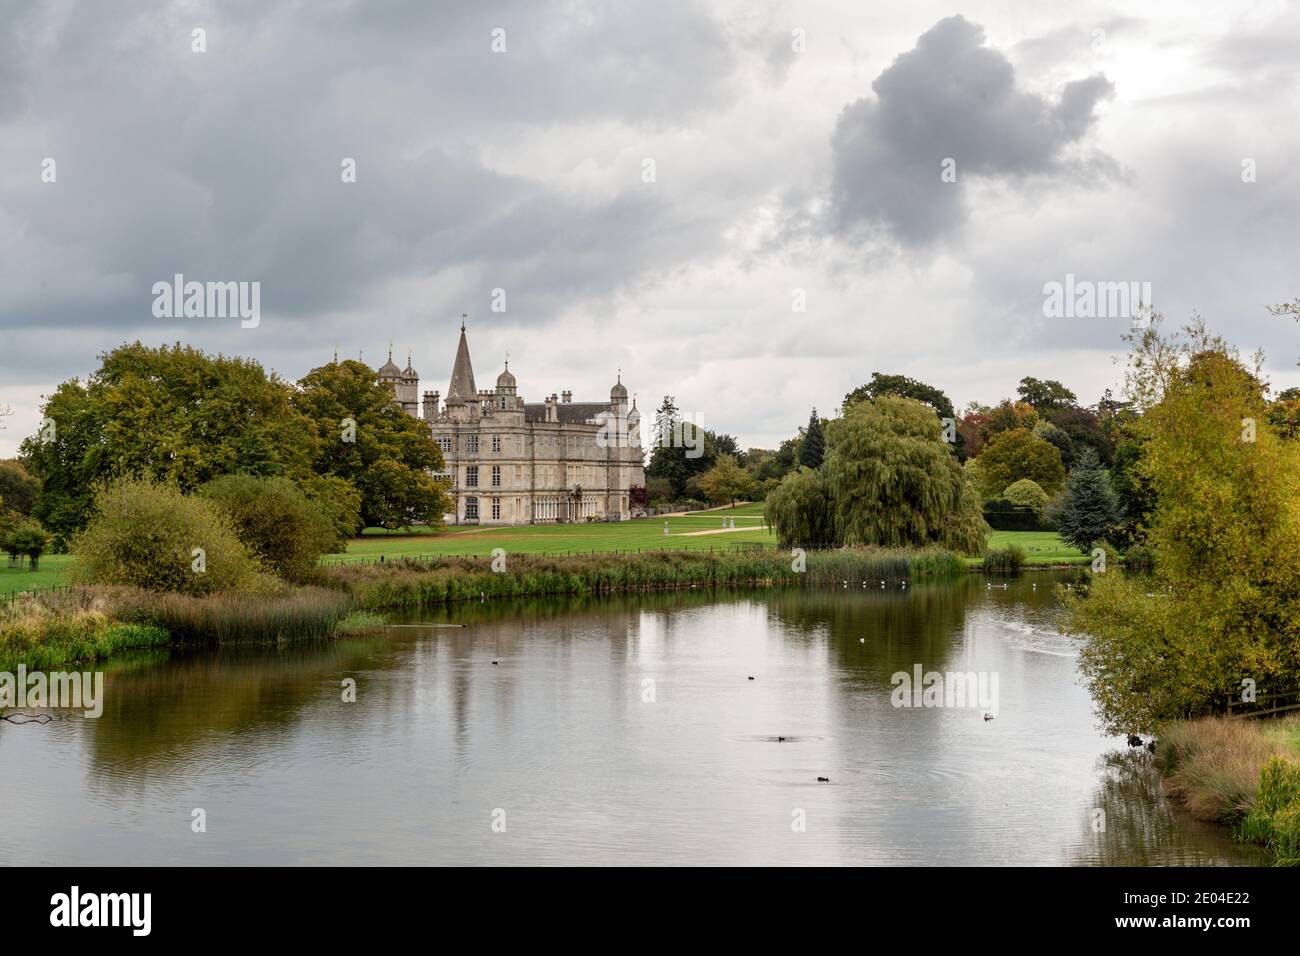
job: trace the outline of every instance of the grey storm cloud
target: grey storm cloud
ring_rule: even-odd
[[[560,386],[598,395],[620,364],[645,407],[665,392],[709,416],[710,425],[771,447],[876,370],[909,374],[947,389],[954,400],[998,400],[1025,374],[1060,378],[1084,396],[1113,381],[1118,324],[1043,317],[1042,286],[1069,273],[1096,280],[1152,280],[1157,305],[1176,321],[1196,308],[1246,347],[1265,346],[1285,367],[1277,381],[1296,385],[1297,325],[1270,316],[1265,306],[1299,296],[1290,238],[1300,205],[1289,41],[1300,33],[1298,15],[1260,10],[1229,25],[1192,16],[1171,0],[1136,20],[1040,6],[1032,17],[986,5],[975,26],[940,0],[881,6],[840,1],[802,6],[717,0],[495,0],[489,5],[421,0],[123,0],[115,4],[8,0],[0,30],[0,406],[16,409],[0,436],[0,457],[39,424],[41,391],[96,367],[96,354],[136,338],[249,356],[295,379],[334,352],[380,361],[390,340],[400,362],[408,350],[431,388],[444,384],[461,312],[468,310],[475,357],[489,369],[513,348],[530,394]],[[262,324],[154,318],[152,285],[180,271],[190,280],[261,281]],[[790,313],[793,288],[807,290],[808,323]],[[488,311],[495,287],[508,291],[508,314]],[[57,159],[57,185],[41,182],[42,158]],[[357,183],[340,183],[342,158],[356,158]],[[207,53],[190,52],[193,28],[207,29]],[[1101,71],[1122,80],[1100,123],[1098,106],[1113,90]],[[940,162],[956,161],[957,183],[942,183]],[[657,160],[657,182],[641,180],[645,157]],[[492,30],[504,29],[507,53],[492,52]],[[1258,163],[1258,181],[1241,180],[1244,159]]]
[[[329,314],[364,314],[390,284],[444,276],[448,299],[486,303],[493,287],[510,288],[512,311],[541,317],[588,295],[609,295],[639,271],[699,254],[715,233],[666,189],[646,188],[640,179],[640,142],[728,106],[738,93],[730,41],[702,4],[626,4],[589,0],[556,8],[520,0],[490,6],[417,2],[234,2],[209,7],[130,2],[112,8],[30,3],[13,7],[0,37],[0,331],[19,368],[65,370],[41,337],[12,335],[22,329],[101,331],[99,342],[129,337],[150,326],[151,285],[178,272],[199,280],[257,280],[263,285],[263,307],[331,342],[348,330],[323,328]],[[512,141],[537,142],[593,127],[608,130],[591,162],[604,172],[620,162],[623,186],[594,196],[567,187],[512,155]],[[40,182],[41,162],[47,155],[57,162],[57,184]],[[341,184],[342,158],[356,160],[357,183]],[[206,29],[207,52],[191,51],[191,29]],[[506,48],[493,52],[494,30]]]
[[[915,48],[897,57],[873,82],[874,99],[860,99],[844,108],[832,138],[834,158],[831,223],[838,233],[858,234],[883,229],[904,244],[919,246],[942,236],[965,220],[964,178],[970,176],[1001,178],[1047,174],[1063,169],[1063,150],[1086,134],[1093,123],[1097,103],[1113,94],[1113,86],[1104,76],[1096,75],[1066,83],[1055,103],[1019,87],[1012,63],[1000,52],[986,46],[983,28],[958,15],[941,20],[919,38]],[[956,182],[941,181],[942,163],[952,159]]]

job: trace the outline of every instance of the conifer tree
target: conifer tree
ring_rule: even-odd
[[[799,463],[804,467],[815,469],[820,468],[825,456],[825,437],[819,416],[815,408],[811,412],[810,419],[800,449]]]
[[[1056,515],[1056,521],[1061,537],[1085,553],[1090,551],[1094,543],[1105,537],[1112,527],[1119,523],[1121,515],[1118,498],[1094,450],[1088,446],[1080,456],[1067,481],[1063,500]]]

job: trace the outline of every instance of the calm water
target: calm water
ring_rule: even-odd
[[[135,656],[108,668],[104,716],[0,728],[0,859],[14,863],[359,864],[1187,864],[1260,862],[1214,828],[1197,824],[1168,806],[1146,757],[1098,733],[1068,639],[1057,634],[1050,575],[1033,573],[990,591],[982,577],[910,588],[674,595],[470,606],[420,615],[413,621],[466,624],[465,628],[403,627],[338,644]],[[998,673],[997,719],[984,721],[979,708],[894,708],[890,676],[919,664],[927,670]],[[206,810],[207,833],[191,832],[192,809]],[[341,681],[356,679],[357,703],[343,703]],[[1092,832],[1097,809],[1104,811],[1104,833]]]

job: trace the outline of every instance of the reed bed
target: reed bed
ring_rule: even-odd
[[[913,552],[878,549],[844,549],[806,553],[803,557],[769,551],[744,551],[709,553],[687,551],[618,555],[605,554],[558,557],[522,554],[508,556],[505,569],[493,572],[490,559],[459,557],[391,561],[381,565],[336,566],[330,569],[330,577],[353,594],[359,607],[372,610],[409,609],[475,599],[632,591],[667,590],[684,587],[825,586],[881,580],[894,581],[964,572],[963,563],[955,554],[937,549]]]
[[[335,588],[302,587],[275,594],[220,593],[199,597],[171,593],[161,594],[138,592],[118,597],[114,612],[127,620],[146,622],[162,628],[179,644],[221,644],[314,639],[331,636],[352,609],[351,597]]]

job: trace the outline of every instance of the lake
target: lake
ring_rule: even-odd
[[[1149,756],[1099,732],[1087,693],[1079,684],[1072,640],[1059,634],[1055,583],[1070,580],[1068,572],[1035,572],[1006,580],[974,575],[944,582],[831,589],[679,593],[465,605],[418,614],[396,627],[335,643],[134,654],[106,665],[104,715],[21,725],[0,723],[0,857],[13,864],[532,864],[1169,865],[1262,863],[1261,855],[1169,806]],[[900,708],[894,674],[920,671],[995,677],[997,699]],[[348,679],[355,681],[355,703],[343,700]],[[207,831],[193,832],[198,809]]]

